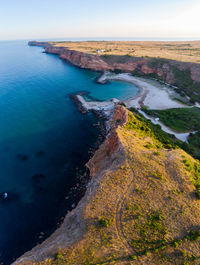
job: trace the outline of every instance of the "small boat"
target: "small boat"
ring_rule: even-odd
[[[8,197],[8,193],[6,192],[4,192],[0,194],[0,198],[3,200],[6,200]]]
[[[6,192],[3,193],[3,197],[5,200],[8,196],[8,193]]]

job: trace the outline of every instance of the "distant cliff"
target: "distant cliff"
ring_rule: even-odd
[[[163,82],[173,85],[175,90],[183,96],[188,95],[193,103],[196,101],[200,102],[200,64],[194,63],[180,62],[167,59],[153,58],[148,58],[129,56],[128,55],[122,56],[113,55],[105,56],[100,56],[86,53],[74,50],[71,50],[66,47],[59,47],[54,45],[47,42],[40,42],[32,41],[28,44],[32,46],[37,46],[44,47],[46,53],[50,53],[59,55],[61,59],[66,60],[72,64],[81,68],[90,69],[96,71],[104,71],[127,72],[138,75],[145,76],[158,79]]]
[[[180,62],[167,59],[155,58],[139,58],[131,56],[116,56],[112,55],[110,56],[103,56],[104,60],[110,65],[114,68],[114,71],[123,72],[130,72],[130,73],[148,77],[157,79],[163,82],[173,85],[175,90],[183,96],[188,95],[193,103],[196,101],[200,102],[200,64],[194,63]]]
[[[66,48],[60,47],[56,47],[52,45],[47,42],[40,42],[32,41],[28,43],[31,46],[37,46],[44,47],[46,53],[50,53],[59,55],[61,59],[66,60],[74,65],[79,67],[81,68],[90,69],[96,71],[102,71],[113,70],[113,67],[109,65],[98,56],[92,55],[77,51],[70,50]]]

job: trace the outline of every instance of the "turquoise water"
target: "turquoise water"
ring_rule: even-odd
[[[0,193],[7,191],[9,196],[7,201],[0,200],[0,263],[10,264],[12,260],[31,248],[39,241],[40,233],[44,232],[44,238],[48,236],[55,228],[60,219],[72,205],[82,194],[71,193],[71,189],[79,182],[79,176],[83,173],[84,165],[89,159],[88,150],[94,147],[97,141],[99,132],[97,128],[92,125],[97,121],[92,113],[82,115],[70,98],[68,94],[86,91],[93,97],[99,100],[107,100],[114,97],[121,99],[135,95],[139,90],[132,85],[120,82],[111,82],[105,85],[96,84],[94,80],[100,74],[71,66],[54,55],[42,53],[43,49],[38,47],[29,47],[26,42],[18,41],[14,42],[0,42]],[[65,200],[65,196],[70,196],[70,200]]]

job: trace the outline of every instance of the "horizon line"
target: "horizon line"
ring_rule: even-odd
[[[172,37],[51,37],[47,38],[29,38],[9,39],[0,39],[0,42],[11,41],[42,41],[40,40],[47,41],[53,40],[56,41],[110,41],[135,41],[200,41],[200,37],[176,37],[178,38]]]

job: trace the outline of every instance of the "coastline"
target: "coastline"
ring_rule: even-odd
[[[142,78],[132,76],[128,73],[118,74],[114,74],[106,72],[100,76],[97,82],[104,83],[110,80],[118,80],[132,83],[138,86],[140,90],[139,94],[134,97],[130,98],[121,102],[125,104],[128,109],[133,107],[139,110],[140,113],[146,118],[151,120],[153,124],[158,124],[161,126],[162,130],[170,134],[172,134],[178,139],[184,142],[187,142],[188,135],[193,132],[179,133],[174,131],[170,128],[166,126],[161,122],[156,120],[143,112],[140,107],[146,106],[151,109],[156,109],[163,110],[161,109],[179,108],[188,107],[188,106],[178,102],[173,99],[174,93],[172,89],[170,92],[169,87],[163,85],[159,85],[156,81],[152,81],[148,82]],[[156,97],[157,94],[160,97]]]
[[[84,195],[73,210],[67,213],[61,226],[55,230],[53,234],[40,244],[36,245],[33,249],[25,253],[14,262],[13,265],[21,264],[31,264],[34,262],[40,262],[41,260],[45,260],[55,255],[59,249],[68,247],[74,244],[84,236],[84,233],[87,229],[87,220],[84,219],[84,215],[86,210],[87,205],[91,198],[95,195],[104,172],[110,163],[111,158],[117,158],[121,145],[120,140],[118,136],[116,131],[118,126],[122,126],[126,123],[127,119],[127,113],[126,109],[122,106],[118,105],[108,121],[110,129],[105,140],[100,145],[86,165],[90,173],[91,178],[89,182],[86,187],[86,191]],[[117,121],[120,120],[120,123]]]
[[[57,250],[63,246],[66,247],[73,244],[83,236],[83,231],[81,234],[80,231],[86,230],[86,224],[85,220],[80,220],[83,213],[83,207],[85,207],[90,197],[95,192],[95,188],[97,188],[99,179],[96,179],[93,177],[87,186],[87,189],[85,194],[79,202],[76,208],[67,214],[63,223],[52,235],[39,245],[35,247],[31,251],[27,252],[20,258],[16,260],[13,264],[28,264],[27,262],[31,261],[35,259],[35,257],[46,258],[54,253],[55,254]],[[136,85],[140,88],[140,92],[137,96],[128,99],[122,102],[129,108],[134,107],[141,107],[142,105],[146,105],[152,108],[152,99],[155,95],[157,89],[152,91],[153,86],[146,83],[140,78],[133,77],[128,74],[120,74],[114,78],[113,74],[110,78],[107,75],[105,79],[105,72],[96,82],[105,82],[109,80],[119,80],[132,83]],[[104,102],[89,102],[83,101],[83,97],[78,94],[77,98],[85,111],[102,111],[102,107],[104,112],[109,111],[113,110],[116,102],[114,100],[106,103]],[[168,101],[171,105],[167,108],[178,107],[186,107],[183,104],[173,101],[170,97],[167,91],[163,89],[161,95],[161,99],[163,94],[167,95]],[[96,151],[93,157],[95,157],[95,154],[100,151],[109,139],[110,134],[108,134],[105,141],[99,147]],[[158,109],[164,109],[159,97],[156,105]],[[91,162],[90,162],[93,158],[87,163],[87,166],[91,167]],[[94,176],[96,172],[92,172],[91,176]],[[112,119],[110,114],[107,116]],[[66,59],[61,57],[60,57],[62,59]],[[55,245],[57,246],[55,250]],[[75,65],[79,67],[79,65]]]
[[[172,98],[175,94],[173,90],[170,90],[168,86],[162,85],[155,81],[149,80],[147,81],[146,79],[138,77],[132,76],[131,74],[127,73],[115,74],[107,72],[106,72],[102,75],[101,75],[97,82],[101,83],[105,83],[107,81],[111,80],[115,80],[127,82],[131,83],[139,87],[140,91],[138,95],[135,96],[123,101],[126,105],[127,108],[136,107],[136,108],[141,107],[145,105],[151,109],[161,109],[178,108],[187,107],[187,105],[185,105],[176,101]]]

